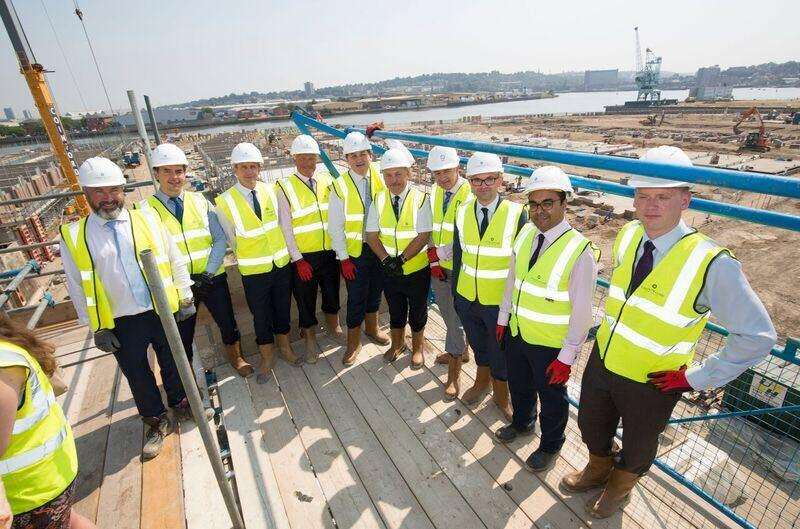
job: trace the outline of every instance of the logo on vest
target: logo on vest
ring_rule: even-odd
[[[664,293],[660,291],[657,283],[650,284],[642,284],[639,288],[644,291],[650,294],[659,298],[659,299],[663,299],[666,297]]]

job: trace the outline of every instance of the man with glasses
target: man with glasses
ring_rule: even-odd
[[[511,330],[506,349],[510,391],[513,408],[513,418],[510,424],[497,430],[496,438],[505,444],[522,435],[531,435],[535,429],[537,399],[540,406],[541,439],[538,447],[525,462],[534,473],[544,471],[552,467],[564,442],[569,409],[566,385],[571,369],[592,325],[592,301],[597,272],[596,260],[598,256],[592,243],[571,226],[566,219],[567,200],[573,191],[569,178],[558,166],[543,166],[533,172],[523,192],[527,196],[531,221],[522,229],[515,241],[497,324],[498,333],[504,336],[509,325]]]
[[[475,198],[461,205],[456,214],[454,242],[454,263],[456,291],[454,305],[463,325],[477,364],[477,375],[473,386],[464,393],[462,400],[468,404],[475,404],[491,391],[495,402],[509,422],[512,414],[508,391],[506,361],[500,347],[500,334],[496,332],[499,309],[509,268],[513,242],[517,234],[526,222],[527,218],[522,205],[502,198],[498,193],[503,181],[503,167],[498,155],[475,152],[468,161],[466,175]]]

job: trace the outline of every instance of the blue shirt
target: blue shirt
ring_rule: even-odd
[[[227,247],[227,242],[226,237],[213,206],[209,202],[208,213],[209,230],[212,237],[212,244],[211,251],[209,255],[205,272],[215,274],[223,263]],[[175,208],[174,201],[160,189],[155,192],[154,196],[159,199],[172,214],[175,214]],[[193,271],[193,273],[199,274],[203,271]],[[183,191],[180,196],[183,201]]]

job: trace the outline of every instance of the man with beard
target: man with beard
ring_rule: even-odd
[[[165,436],[173,429],[147,358],[147,347],[152,345],[156,354],[168,403],[182,417],[189,417],[191,413],[173,358],[139,259],[139,251],[152,249],[171,309],[179,322],[195,314],[187,261],[155,216],[146,211],[125,209],[124,177],[120,168],[107,158],[95,157],[85,161],[79,168],[79,182],[92,210],[90,216],[62,226],[60,246],[69,292],[81,323],[88,324],[94,333],[95,344],[101,350],[113,353],[130,386],[137,409],[147,427],[142,459],[151,459],[159,453]]]

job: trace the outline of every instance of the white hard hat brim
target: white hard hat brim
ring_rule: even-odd
[[[629,178],[628,186],[636,189],[647,188],[692,188],[692,184],[687,182],[643,176],[638,176]]]

